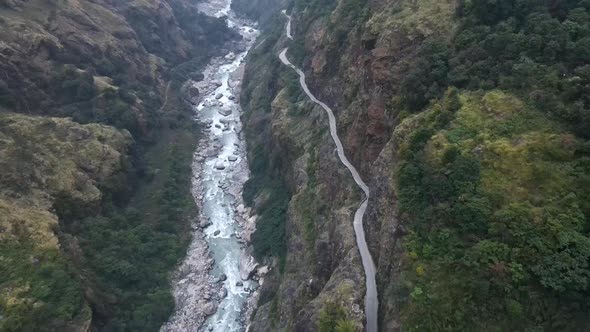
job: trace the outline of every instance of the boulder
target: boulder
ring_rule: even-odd
[[[190,98],[193,99],[198,97],[200,92],[198,88],[196,86],[192,85],[191,87],[190,85],[189,92],[188,90]]]
[[[258,268],[257,273],[259,276],[263,276],[267,274],[269,272],[269,268],[266,264],[266,266],[261,266],[263,267]]]
[[[220,162],[217,162],[214,167],[216,168],[214,169],[220,170],[224,170],[226,168],[224,164]]]
[[[239,268],[240,278],[245,281],[249,279],[255,272],[258,266],[258,264],[254,259],[253,257],[244,252],[240,253]]]
[[[202,81],[204,78],[204,74],[200,72],[195,72],[191,74],[190,75],[191,79],[198,82],[198,81]]]
[[[226,279],[227,281],[227,276],[228,275],[222,274],[220,275],[218,280],[221,282],[225,281]]]
[[[212,302],[208,302],[202,307],[204,315],[209,316],[215,313],[215,306]]]
[[[228,157],[228,161],[233,162],[237,161],[238,160],[237,156],[231,155],[229,156]]]
[[[213,236],[216,236],[220,234],[220,230],[216,230],[213,234]]]
[[[221,99],[223,96],[223,94],[219,93],[214,97],[218,100]]]
[[[222,288],[219,293],[219,298],[222,299],[226,297],[227,297],[228,293],[227,289],[223,288]]]
[[[228,116],[231,115],[232,111],[231,109],[223,108],[219,110],[218,109],[218,113],[224,116]]]

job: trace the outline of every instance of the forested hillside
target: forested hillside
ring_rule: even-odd
[[[352,219],[344,217],[330,227],[323,218],[299,212],[299,196],[311,195],[321,211],[337,203],[331,191],[309,186],[316,181],[312,167],[334,171],[340,166],[327,160],[318,162],[311,151],[325,143],[300,135],[307,122],[298,119],[305,113],[320,125],[328,121],[317,114],[300,111],[311,107],[272,54],[289,45],[289,58],[304,68],[312,91],[335,110],[347,153],[369,183],[372,195],[365,224],[378,271],[380,330],[387,331],[580,331],[589,329],[590,225],[590,147],[588,143],[590,104],[590,1],[494,0],[414,0],[336,1],[298,0],[287,6],[293,21],[294,42],[288,43],[283,34],[285,21],[278,19],[266,30],[265,41],[250,55],[242,99],[251,125],[256,126],[256,138],[251,138],[255,168],[264,165],[264,174],[287,174],[279,179],[291,195],[283,225],[275,230],[275,239],[287,238],[286,264],[304,264],[319,285],[306,285],[307,280],[285,272],[267,286],[269,296],[261,298],[261,307],[254,320],[261,330],[289,329],[305,317],[309,306],[325,303],[321,312],[307,328],[345,331],[336,322],[357,317],[355,304],[328,292],[334,286],[318,272],[337,274],[336,270],[326,269],[324,260],[302,262],[298,257],[315,253],[314,249],[324,245],[333,256],[341,240],[331,236],[335,229],[345,229]],[[286,158],[278,152],[303,144],[307,147],[296,152],[304,160]],[[283,303],[297,288],[297,306]],[[272,157],[258,158],[260,148]],[[268,137],[262,145],[259,132]],[[264,197],[263,183],[257,192]],[[302,249],[296,243],[309,243]],[[294,167],[284,173],[285,165]]]
[[[0,331],[157,331],[168,318],[174,306],[168,277],[184,254],[189,240],[189,220],[196,212],[190,192],[190,165],[198,131],[192,126],[191,113],[180,90],[182,84],[212,56],[223,53],[226,43],[238,37],[222,21],[199,13],[194,2],[179,0],[90,1],[0,0]]]
[[[459,26],[451,42],[428,40],[420,47],[418,64],[403,81],[399,107],[420,114],[408,116],[396,129],[394,137],[398,159],[396,178],[400,214],[410,230],[403,243],[407,252],[401,281],[407,286],[396,294],[406,299],[401,314],[408,327],[419,330],[449,327],[460,330],[501,329],[588,330],[588,288],[590,245],[588,234],[590,167],[588,132],[590,77],[590,1],[519,2],[503,1],[499,2],[473,1],[459,3],[456,14]]]

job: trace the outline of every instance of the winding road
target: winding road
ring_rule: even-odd
[[[353,224],[355,232],[357,245],[360,252],[366,278],[366,292],[365,300],[366,332],[377,332],[378,303],[377,290],[375,277],[376,269],[367,245],[363,225],[363,219],[367,206],[370,193],[369,188],[356,169],[350,162],[345,155],[342,143],[337,133],[337,129],[336,120],[333,111],[324,103],[316,98],[310,91],[305,81],[305,74],[288,60],[286,55],[288,48],[284,48],[278,56],[282,63],[296,71],[299,76],[299,82],[301,87],[310,99],[324,109],[328,115],[329,121],[330,133],[333,140],[336,145],[339,159],[350,172],[356,183],[365,194],[365,198],[355,213]],[[287,18],[286,35],[289,39],[293,39],[291,32],[291,18],[284,9],[282,12]]]

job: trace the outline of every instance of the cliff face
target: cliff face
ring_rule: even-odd
[[[296,91],[274,58],[283,47],[290,46],[288,57],[305,71],[311,91],[337,113],[338,127],[346,152],[371,188],[371,197],[365,219],[368,241],[378,272],[380,330],[493,330],[560,327],[567,329],[584,329],[587,324],[582,318],[588,309],[583,303],[587,297],[587,242],[588,191],[580,186],[587,181],[586,131],[589,102],[583,95],[589,88],[587,47],[589,4],[583,1],[517,4],[507,0],[491,4],[485,1],[368,1],[343,0],[339,1],[297,1],[286,6],[293,19],[293,42],[280,38],[285,22],[278,16],[262,37],[261,50],[250,55],[243,99],[249,124],[268,137],[287,134],[274,118],[290,116],[275,106],[284,89]],[[291,312],[279,302],[261,307],[253,322],[267,328],[272,322],[299,321],[307,310],[290,304]],[[320,263],[299,261],[302,252],[289,247],[285,259],[305,270]],[[284,273],[273,285],[279,299],[287,293],[279,291],[300,279]],[[288,143],[295,146],[306,140],[300,130],[307,119],[287,127],[293,138]],[[291,229],[299,218],[287,218],[285,236],[291,244],[306,238]],[[330,302],[326,283],[319,294],[310,293],[306,300]],[[296,161],[279,155],[271,164],[295,167]],[[336,198],[323,191],[313,190],[316,199],[335,203]],[[291,186],[290,214],[301,188]],[[339,239],[328,237],[326,250],[333,254]],[[305,327],[320,330],[330,314]],[[284,143],[268,139],[264,151],[271,151]],[[340,170],[339,163],[326,160],[323,167]],[[553,229],[556,214],[573,218],[571,223],[561,219]],[[556,257],[567,257],[568,263],[551,266]],[[573,283],[558,281],[557,270],[564,274]],[[308,148],[326,143],[322,140],[307,143]],[[255,165],[263,157],[253,154],[250,161]],[[324,213],[338,215],[337,207]],[[288,175],[285,183],[292,183],[294,175]],[[343,192],[355,187],[341,186]],[[562,153],[554,154],[559,145]]]
[[[247,84],[257,86],[251,93],[247,86],[244,90],[250,125],[258,127],[257,132],[267,132],[271,135],[291,135],[291,144],[302,144],[303,133],[317,131],[315,126],[327,126],[327,118],[319,112],[314,127],[303,127],[303,120],[293,120],[291,126],[278,126],[275,120],[260,120],[262,109],[266,108],[265,95],[281,97],[280,89],[270,88],[285,80],[278,78],[290,70],[279,66],[275,57],[283,46],[290,46],[289,55],[292,61],[299,62],[306,71],[308,84],[319,99],[328,103],[336,112],[339,132],[347,154],[370,186],[372,195],[365,220],[373,256],[379,267],[378,283],[383,295],[400,269],[395,258],[402,253],[397,222],[393,172],[396,158],[391,137],[398,115],[391,107],[392,99],[400,93],[400,79],[414,63],[418,47],[423,40],[432,35],[446,37],[453,32],[452,16],[455,8],[452,2],[419,2],[412,9],[404,2],[373,2],[367,7],[349,1],[336,4],[311,3],[309,7],[296,5],[292,12],[295,41],[290,44],[277,36],[283,33],[285,21],[279,17],[268,31],[267,40],[260,46],[264,51],[254,50],[248,59]],[[322,303],[323,310],[329,311],[328,304],[335,300],[331,285],[339,280],[337,270],[325,270],[333,279],[317,278],[313,271],[321,270],[322,260],[303,261],[299,258],[311,250],[299,247],[297,251],[290,245],[287,251],[287,260],[293,268],[306,271],[297,277],[286,274],[281,277],[278,299],[289,297],[286,289],[313,279],[318,279],[320,292],[311,292],[299,300],[310,303]],[[352,193],[356,187],[332,152],[331,159],[320,162],[324,169],[342,173],[342,179],[336,180],[321,174],[311,176],[338,187],[337,192],[347,193],[352,204],[341,221],[333,226],[333,232],[343,228],[352,231],[352,214],[360,200],[360,193]],[[295,211],[297,195],[313,195],[311,201],[331,202],[320,210],[325,216],[339,215],[343,212],[339,205],[347,201],[344,197],[329,195],[331,191],[295,187],[288,212]],[[318,330],[320,322],[318,315],[309,320],[303,306],[276,299],[278,308],[277,319],[306,325],[306,330]],[[356,299],[345,306],[348,315],[360,325],[364,318],[353,312],[363,309],[364,279],[358,253],[353,248],[355,269],[360,274],[355,279]],[[335,236],[322,238],[313,236],[311,240],[315,248],[323,244],[324,255],[336,255],[345,237]],[[397,325],[396,303],[384,297],[381,301],[381,316],[389,328]],[[299,216],[286,219],[289,243],[305,242],[305,235],[295,231],[295,225],[306,218]],[[334,146],[326,132],[307,144],[312,151],[320,146]],[[324,225],[317,211],[309,211],[308,227],[311,233],[318,233],[317,225]],[[276,107],[277,98],[264,118],[288,117],[295,111],[285,112]],[[290,166],[304,173],[301,164],[290,160]],[[286,89],[296,91],[296,81],[289,81]],[[272,64],[272,71],[260,65],[264,60]],[[260,78],[259,72],[265,72],[268,76]],[[347,244],[355,247],[352,237]],[[274,44],[271,55],[261,55],[270,51]],[[305,95],[299,95],[300,100],[306,100]],[[264,157],[251,155],[251,159]],[[255,322],[265,315],[259,314]],[[261,309],[268,311],[268,304]],[[350,303],[356,303],[354,310]],[[320,160],[324,154],[319,152]],[[303,114],[302,119],[310,116]]]
[[[259,331],[293,330],[302,331],[315,331],[321,319],[328,328],[340,321],[355,328],[361,328],[364,280],[359,254],[356,249],[352,221],[360,196],[348,171],[339,165],[335,147],[328,132],[327,116],[322,109],[311,104],[297,86],[297,78],[274,58],[278,51],[272,37],[252,52],[241,102],[247,111],[244,117],[253,176],[246,185],[245,196],[258,212],[257,230],[253,237],[255,253],[261,256],[273,254],[273,269],[262,285],[260,305],[253,321],[252,330]],[[264,104],[268,96],[272,96],[272,103]]]

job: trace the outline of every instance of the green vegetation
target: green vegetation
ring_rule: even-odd
[[[319,332],[358,332],[359,328],[354,321],[347,319],[347,315],[343,307],[339,304],[331,302],[326,302],[322,311],[318,319],[317,327]]]
[[[221,51],[219,45],[235,36],[222,19],[208,17],[198,12],[194,4],[184,1],[137,1],[125,2],[81,1],[73,3],[65,1],[10,1],[0,5],[0,36],[10,54],[0,59],[3,75],[0,79],[0,265],[0,331],[64,331],[93,330],[116,331],[157,331],[174,307],[168,277],[184,254],[190,237],[189,220],[195,213],[189,178],[197,128],[192,125],[192,112],[180,94],[181,83],[201,69],[207,59]],[[166,20],[166,29],[157,28]],[[36,117],[30,113],[54,117]]]
[[[0,113],[0,167],[2,171],[0,178],[0,272],[0,313],[4,318],[0,320],[0,331],[13,331],[61,330],[84,325],[89,321],[91,313],[85,298],[79,271],[62,253],[71,248],[68,241],[59,241],[56,235],[59,231],[57,216],[47,211],[49,206],[73,216],[80,211],[93,212],[100,203],[100,188],[115,190],[121,187],[111,181],[126,183],[121,177],[125,166],[124,155],[130,143],[129,135],[108,127],[95,124],[83,126],[67,119],[35,117],[11,113]]]
[[[105,331],[157,331],[161,325],[170,315],[174,306],[173,298],[169,290],[168,275],[184,255],[190,238],[189,220],[195,213],[190,188],[190,165],[193,149],[192,140],[187,140],[181,148],[173,143],[166,146],[168,150],[163,164],[168,168],[159,172],[151,182],[143,185],[148,188],[140,188],[139,194],[146,190],[155,190],[155,194],[137,199],[130,208],[122,209],[111,207],[103,216],[87,218],[81,221],[78,230],[74,233],[79,239],[87,260],[87,265],[95,274],[100,285],[107,289],[108,293],[116,296],[117,300],[110,309],[114,311],[114,319],[107,323]]]
[[[405,120],[396,131],[401,143],[399,147],[402,162],[397,175],[400,211],[409,224],[411,232],[404,242],[409,255],[404,262],[405,271],[398,295],[407,303],[401,312],[410,330],[486,330],[494,327],[503,330],[522,330],[534,328],[575,330],[587,328],[585,299],[588,295],[590,243],[586,230],[588,212],[590,156],[586,144],[513,96],[497,91],[457,95],[457,90],[450,90],[442,102],[430,106],[428,111]]]
[[[294,76],[287,76],[291,79],[276,85],[276,77],[281,77],[280,64],[272,47],[277,43],[283,33],[284,21],[282,17],[277,17],[273,23],[271,29],[259,40],[265,40],[262,44],[252,50],[249,59],[256,59],[249,62],[250,72],[255,73],[254,77],[245,75],[241,97],[241,103],[245,110],[242,122],[253,124],[246,127],[246,137],[249,143],[249,158],[251,177],[244,185],[243,196],[246,204],[255,208],[258,215],[257,227],[252,239],[255,255],[260,259],[266,256],[271,256],[279,259],[279,265],[281,272],[284,267],[287,250],[287,238],[285,233],[286,215],[288,206],[292,193],[286,182],[285,175],[288,169],[291,158],[296,158],[298,153],[291,151],[280,151],[281,147],[270,143],[273,139],[267,128],[270,121],[272,96],[276,95],[285,82],[295,80]],[[296,98],[297,90],[295,83],[291,82],[290,91],[294,94],[292,98]],[[251,120],[252,116],[256,116],[256,120]]]
[[[452,45],[443,40],[427,40],[419,51],[419,59],[403,83],[403,104],[409,111],[419,111],[432,99],[440,96],[449,85],[472,90],[498,88],[514,92],[545,113],[556,116],[570,123],[578,135],[587,135],[590,124],[587,115],[590,101],[587,97],[590,70],[588,66],[590,46],[587,42],[590,35],[590,1],[561,1],[548,8],[541,0],[515,3],[511,1],[490,2],[483,0],[462,2],[458,11],[461,24]]]
[[[258,217],[256,230],[253,235],[252,242],[254,249],[254,254],[259,258],[270,255],[279,259],[281,270],[284,265],[287,251],[287,240],[285,232],[286,214],[291,195],[280,176],[281,169],[271,169],[272,165],[264,154],[262,150],[255,150],[252,158],[250,158],[252,176],[245,184],[243,193],[246,204],[254,207],[254,198],[258,195],[262,195],[263,199],[262,203],[255,206]]]
[[[144,152],[145,159],[126,160],[126,150],[131,143],[129,136],[112,128],[95,124],[81,125],[67,119],[34,117],[3,112],[0,116],[1,135],[0,160],[2,189],[0,193],[0,288],[0,313],[5,318],[0,320],[0,331],[25,331],[60,330],[87,324],[93,314],[93,323],[107,331],[156,331],[168,317],[174,305],[169,289],[168,274],[183,256],[189,240],[189,218],[195,214],[190,189],[190,165],[196,139],[193,126],[179,126],[174,130],[162,130],[161,141]],[[53,204],[57,216],[45,210]],[[129,193],[136,193],[129,205]]]
[[[403,241],[407,254],[395,296],[402,304],[402,320],[408,331],[587,330],[590,267],[590,240],[588,230],[590,211],[590,152],[587,142],[590,110],[587,41],[590,35],[590,1],[556,1],[548,5],[542,1],[499,1],[473,0],[462,2],[457,11],[459,25],[452,41],[429,37],[420,47],[417,60],[403,82],[401,98],[394,99],[394,105],[414,115],[404,120],[395,130],[399,163],[395,174],[401,217],[410,232]]]
[[[57,248],[38,248],[36,244],[22,236],[20,241],[4,240],[0,242],[0,272],[0,284],[4,290],[0,294],[0,314],[4,317],[0,321],[0,330],[8,332],[27,331],[36,331],[42,326],[49,328],[61,329],[66,326],[64,322],[78,321],[82,323],[90,318],[90,309],[86,304],[74,270],[59,252]]]

